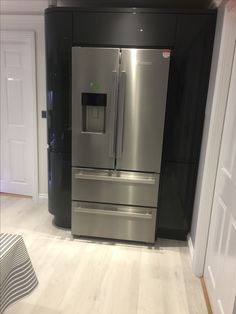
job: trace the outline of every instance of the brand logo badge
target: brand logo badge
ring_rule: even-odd
[[[171,53],[172,52],[168,49],[164,49],[162,52],[163,59],[164,58],[169,58]]]

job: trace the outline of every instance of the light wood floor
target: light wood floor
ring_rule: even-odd
[[[22,234],[39,281],[38,287],[28,296],[8,308],[5,314],[98,314],[184,314],[190,313],[203,314],[207,312],[200,281],[191,273],[190,259],[187,244],[183,242],[159,239],[154,247],[150,247],[125,243],[104,242],[94,241],[87,239],[73,239],[69,230],[57,228],[52,223],[52,216],[48,213],[46,200],[36,204],[30,199],[14,196],[1,195],[1,232]]]

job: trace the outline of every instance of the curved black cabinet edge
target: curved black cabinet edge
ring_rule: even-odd
[[[55,215],[53,219],[53,221],[54,225],[61,228],[70,229],[71,227],[71,217],[65,217],[64,215],[60,216],[59,215]]]
[[[61,227],[70,227],[71,223],[71,154],[53,152],[48,149],[48,206],[49,212],[55,216],[55,224]]]

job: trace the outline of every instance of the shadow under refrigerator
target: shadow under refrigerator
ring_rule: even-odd
[[[72,233],[76,235],[109,238],[153,243],[155,239],[156,218],[158,207],[158,194],[162,152],[162,147],[170,58],[171,51],[167,49],[145,49],[73,47],[72,52]]]

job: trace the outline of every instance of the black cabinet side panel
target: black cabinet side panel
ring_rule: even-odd
[[[73,16],[74,33],[73,42],[74,45],[86,45],[109,46],[144,46],[148,47],[152,46],[167,47],[174,45],[176,22],[176,14],[143,14],[121,13],[116,13],[92,12],[88,13],[82,12],[75,12]]]
[[[71,58],[72,36],[72,13],[56,12],[45,14],[45,25],[46,47],[47,86],[47,111],[48,133],[48,145],[52,151],[63,152],[71,152],[71,73]]]
[[[197,175],[204,119],[212,54],[216,16],[198,15],[193,16],[185,15],[179,15],[177,24],[176,43],[174,50],[171,66],[164,136],[161,180],[160,185],[160,191],[158,223],[158,235],[165,236],[172,233],[179,234],[181,238],[186,237],[191,225],[191,222]]]
[[[49,210],[55,217],[55,224],[62,227],[70,227],[71,221],[71,58],[72,36],[72,13],[56,12],[45,14],[45,28],[46,50],[47,82],[47,114],[48,136],[48,200]]]
[[[168,104],[167,113],[168,117],[167,124],[165,131],[165,151],[166,157],[169,161],[180,162],[193,163],[198,161],[199,151],[201,140],[202,127],[205,109],[211,60],[212,47],[214,36],[214,16],[195,16],[179,15],[178,20],[176,38],[176,44],[174,49],[168,95]]]
[[[59,153],[55,153],[48,150],[48,200],[49,212],[55,216],[55,224],[62,227],[70,227],[71,223],[71,154]]]

